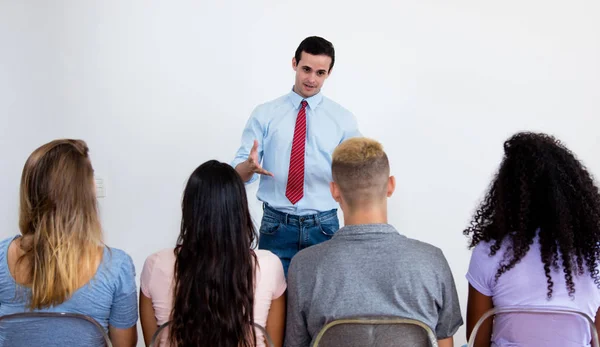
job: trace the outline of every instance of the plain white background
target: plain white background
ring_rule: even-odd
[[[24,1],[0,0],[0,238],[18,234],[18,188],[22,167],[28,155],[40,145],[55,138],[70,137],[87,140],[98,177],[104,178],[107,196],[100,201],[106,244],[126,250],[133,258],[139,275],[146,255],[174,244],[178,232],[181,194],[188,175],[201,163],[212,158],[228,162],[233,158],[245,122],[254,106],[287,93],[293,83],[292,56],[299,42],[308,35],[320,35],[332,41],[336,47],[337,63],[322,92],[356,114],[363,134],[383,142],[399,186],[390,203],[390,223],[406,235],[432,243],[443,250],[453,270],[464,314],[468,286],[464,277],[470,256],[462,233],[502,157],[502,141],[518,130],[544,131],[557,135],[586,163],[593,173],[600,174],[600,141],[598,135],[600,104],[600,4],[597,0],[552,1],[532,0],[509,1],[375,0],[370,2],[242,0],[218,1]],[[256,184],[248,187],[254,219],[260,221],[261,209],[255,197]],[[464,326],[455,337],[456,346],[465,342]]]

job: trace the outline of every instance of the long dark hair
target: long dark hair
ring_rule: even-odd
[[[490,255],[495,255],[506,241],[507,250],[495,276],[496,280],[504,273],[513,268],[528,252],[538,230],[541,256],[547,281],[547,297],[551,299],[553,284],[551,270],[563,272],[569,296],[573,297],[575,292],[574,275],[583,275],[585,267],[596,284],[600,289],[598,262],[600,254],[600,194],[590,174],[570,150],[552,136],[533,133],[518,133],[504,143],[504,158],[484,200],[474,216],[470,226],[464,231],[464,235],[471,235],[470,249],[482,241],[490,242]]]
[[[199,166],[190,176],[183,195],[181,229],[175,250],[176,259],[175,268],[174,300],[170,333],[171,344],[179,347],[198,346],[241,347],[254,346],[256,338],[253,326],[254,282],[254,268],[257,263],[256,256],[251,248],[255,240],[255,231],[249,211],[244,183],[235,170],[229,165],[212,160]]]

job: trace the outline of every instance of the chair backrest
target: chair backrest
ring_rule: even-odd
[[[168,321],[160,326],[157,330],[153,335],[150,342],[149,347],[169,347],[168,343],[164,343],[168,341],[168,328],[172,321]],[[271,338],[264,327],[256,323],[254,323],[257,341],[264,339],[266,347],[274,347],[274,345]]]
[[[361,347],[365,346],[382,347],[437,347],[437,339],[433,331],[429,326],[418,320],[399,317],[351,317],[334,320],[324,326],[314,340],[312,347]]]
[[[89,316],[73,313],[43,312],[24,312],[0,316],[0,347],[26,346],[53,346],[94,347],[106,346],[112,347],[108,334],[98,322]]]
[[[549,347],[556,346],[564,347],[581,346],[581,340],[583,336],[590,336],[590,341],[592,347],[600,347],[598,340],[598,334],[593,320],[587,314],[568,308],[553,306],[509,306],[490,309],[478,320],[471,333],[468,343],[468,347],[473,347],[479,330],[486,320],[493,316],[492,337],[492,342],[495,336],[504,340],[508,343],[514,343],[526,345],[536,345]]]

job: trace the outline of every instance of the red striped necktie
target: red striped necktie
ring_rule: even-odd
[[[296,204],[304,195],[305,157],[306,129],[306,110],[307,102],[303,100],[297,116],[294,133],[292,145],[286,190],[286,196],[292,204]]]

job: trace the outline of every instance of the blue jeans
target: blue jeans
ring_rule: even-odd
[[[289,265],[292,258],[297,252],[307,247],[329,240],[339,228],[339,221],[337,215],[337,209],[310,215],[297,216],[280,212],[264,204],[264,212],[260,228],[259,249],[265,249],[270,251],[279,257],[283,265],[284,271],[286,278]]]

